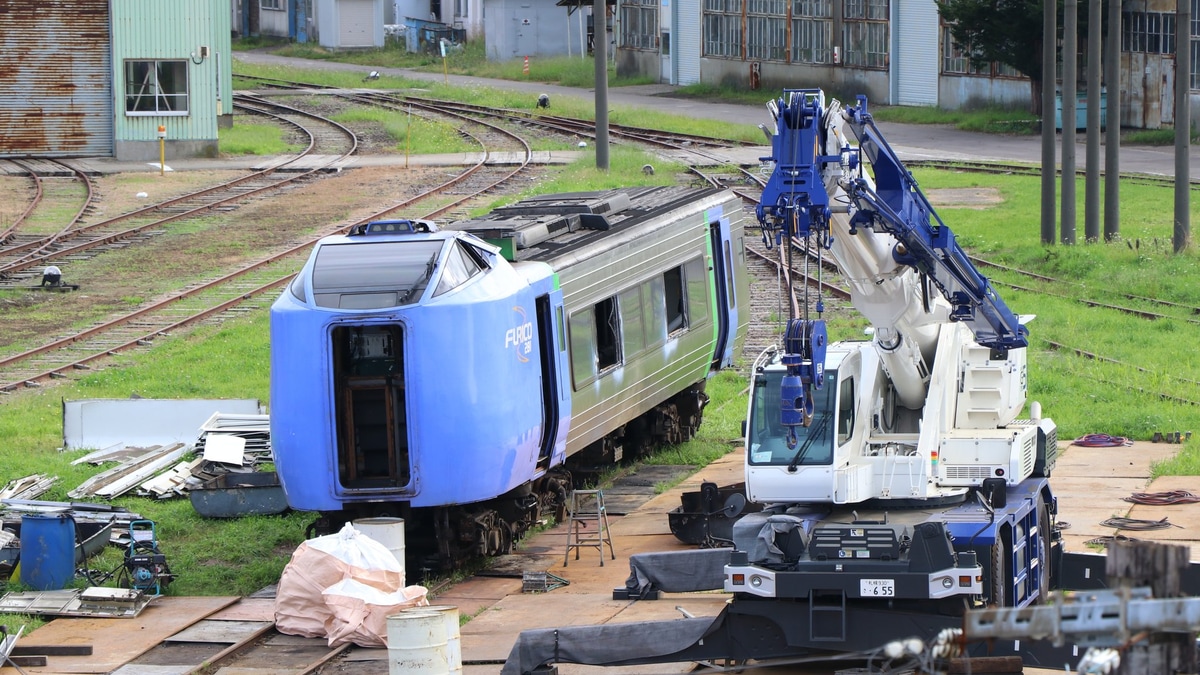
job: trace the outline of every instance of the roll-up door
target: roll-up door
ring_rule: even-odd
[[[894,3],[896,20],[893,26],[897,40],[896,57],[891,62],[892,75],[896,83],[897,105],[938,105],[938,46],[939,18],[934,0],[907,0]]]
[[[31,2],[27,0],[0,0],[0,41],[4,54],[0,61],[0,157],[27,156],[111,156],[113,152],[111,41],[108,0],[74,0],[70,2]]]

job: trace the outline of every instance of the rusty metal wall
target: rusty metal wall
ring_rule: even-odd
[[[5,57],[0,58],[0,157],[27,156],[110,156],[113,151],[113,125],[110,58],[111,44],[108,0],[74,0],[70,2],[33,2],[29,0],[0,0],[0,43]]]
[[[1123,126],[1150,129],[1157,129],[1174,124],[1174,100],[1175,64],[1174,55],[1122,52],[1121,57],[1121,122]]]

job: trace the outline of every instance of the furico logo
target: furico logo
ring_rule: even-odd
[[[533,332],[533,323],[528,320],[524,309],[520,306],[514,306],[513,309],[517,316],[517,326],[507,329],[505,337],[505,349],[513,348],[519,362],[527,364],[530,360],[528,356],[532,352]]]

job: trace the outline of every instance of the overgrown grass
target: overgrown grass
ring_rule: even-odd
[[[393,151],[398,153],[427,154],[436,154],[474,152],[479,150],[478,146],[462,136],[455,127],[443,122],[433,121],[422,117],[394,111],[374,108],[355,108],[333,116],[334,120],[347,124],[355,124],[357,129],[365,122],[367,127],[378,126],[394,141]]]
[[[286,142],[283,138],[283,131],[279,126],[248,123],[239,123],[232,127],[219,130],[219,150],[223,157],[246,155],[267,155],[299,152],[303,149],[297,145]]]

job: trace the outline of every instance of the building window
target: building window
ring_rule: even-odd
[[[832,8],[830,0],[792,0],[792,31],[791,60],[795,63],[825,64],[831,62],[832,20]]]
[[[125,111],[127,115],[187,115],[189,111],[187,60],[169,61],[141,60],[130,60],[125,62]]]
[[[260,0],[260,8],[267,10],[284,10],[285,8],[283,0]]]
[[[843,16],[844,20],[842,39],[845,51],[843,63],[848,66],[884,69],[888,68],[888,0],[845,0]]]
[[[989,76],[991,70],[988,64],[974,65],[970,58],[971,50],[969,45],[964,46],[954,40],[949,26],[942,26],[942,72],[948,74],[960,74]]]
[[[1171,13],[1147,12],[1122,12],[1122,51],[1155,54],[1174,54],[1175,15]]]
[[[703,56],[743,59],[742,0],[703,0]]]
[[[635,49],[653,50],[658,48],[657,39],[659,31],[659,12],[657,0],[624,0],[621,4],[621,28],[620,39],[622,46]]]
[[[787,38],[786,34],[787,22],[787,0],[747,0],[747,57],[756,60],[787,61]]]
[[[1200,88],[1200,0],[1191,0],[1190,29],[1190,46],[1191,50],[1190,69],[1190,89],[1195,90]]]

